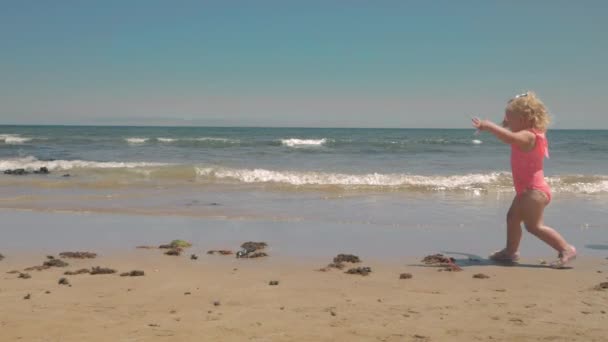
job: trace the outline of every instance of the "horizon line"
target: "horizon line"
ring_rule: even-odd
[[[288,129],[298,128],[303,129],[387,129],[401,129],[424,130],[431,130],[435,129],[448,130],[465,130],[469,129],[474,130],[474,128],[464,127],[350,127],[328,126],[323,127],[317,126],[269,126],[247,125],[242,126],[232,125],[211,125],[207,126],[201,125],[157,125],[153,124],[147,125],[128,125],[106,124],[0,124],[0,127],[34,126],[39,127],[115,127],[138,128],[156,127],[175,128],[265,128]],[[608,130],[608,128],[553,128],[549,130],[558,130],[562,131],[571,130],[576,130],[599,131]]]

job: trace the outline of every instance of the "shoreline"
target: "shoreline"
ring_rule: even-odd
[[[211,249],[235,249],[245,241],[268,241],[272,254],[284,258],[330,257],[339,251],[357,253],[363,257],[386,261],[416,258],[422,255],[438,253],[470,254],[483,259],[493,251],[503,246],[505,230],[502,222],[495,224],[491,212],[487,218],[474,216],[476,209],[473,204],[468,207],[454,207],[442,217],[426,220],[414,219],[396,226],[390,222],[357,220],[346,221],[316,218],[240,218],[121,214],[115,212],[103,213],[45,212],[25,210],[0,210],[4,221],[0,228],[0,252],[10,253],[31,252],[57,253],[64,250],[92,250],[115,253],[131,249],[139,245],[156,245],[175,239],[184,239],[192,242],[197,253],[201,254]],[[605,256],[608,246],[604,227],[592,225],[578,227],[570,225],[565,220],[556,228],[578,249],[581,256],[596,257]],[[551,260],[556,256],[556,252],[525,231],[521,251],[523,257]],[[467,220],[448,222],[460,212],[472,217]],[[415,212],[418,207],[413,207],[408,211]],[[591,212],[599,219],[602,215]]]

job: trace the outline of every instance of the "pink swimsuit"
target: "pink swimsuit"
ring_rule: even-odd
[[[528,190],[534,189],[543,192],[547,197],[548,201],[551,201],[551,190],[544,178],[543,163],[545,157],[549,158],[548,143],[545,134],[536,130],[529,130],[536,135],[535,147],[529,151],[524,151],[514,144],[511,147],[511,164],[514,186],[518,196]]]

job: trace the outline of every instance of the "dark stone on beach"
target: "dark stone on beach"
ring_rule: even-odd
[[[345,272],[345,273],[350,274],[359,274],[363,276],[367,276],[368,274],[372,272],[370,267],[358,267],[356,268],[352,268]]]
[[[219,300],[217,300],[213,302],[213,305],[216,306],[220,306],[221,304]]]
[[[197,260],[198,258],[199,257],[195,254],[192,254],[190,258],[192,260]]]
[[[60,278],[58,282],[58,284],[63,285],[70,285],[70,284],[67,278]]]
[[[54,267],[65,267],[69,265],[69,264],[59,259],[55,259],[53,258],[43,263],[43,266]]]
[[[55,257],[51,255],[47,255],[46,257],[48,260],[52,260],[56,258]]]
[[[63,258],[88,259],[97,258],[97,253],[87,252],[82,252],[78,251],[80,252],[62,252],[58,255]]]
[[[164,254],[172,256],[177,256],[181,255],[181,254],[183,250],[182,248],[176,247],[178,248],[174,248],[170,249],[166,252]]]
[[[486,279],[491,278],[487,275],[482,273],[478,273],[478,274],[473,275],[473,278],[478,279]]]
[[[29,300],[31,298],[31,294],[28,293],[23,299],[25,300]]]
[[[32,276],[27,273],[20,273],[18,277],[18,278],[25,279],[30,279],[31,277]]]
[[[109,268],[105,268],[97,266],[92,268],[90,273],[91,275],[106,274],[111,274],[116,273],[116,270]]]
[[[48,174],[50,173],[47,167],[40,167],[39,169],[34,171],[33,173],[36,174]]]
[[[49,290],[45,291],[45,294],[51,294],[51,291],[47,291]]]
[[[358,256],[350,254],[340,254],[335,257],[334,256],[333,262],[336,263],[348,262],[351,263],[357,263],[361,262],[360,258]]]
[[[5,258],[1,253],[0,256],[0,261],[4,259]]]
[[[191,295],[191,292],[185,292],[184,295]]]
[[[66,174],[62,175],[62,177],[67,178],[67,177],[71,177],[71,175],[69,174]]]
[[[144,271],[138,270],[131,270],[133,271],[121,273],[120,276],[123,277],[130,276],[128,277],[143,276],[145,275]]]
[[[269,284],[271,286],[275,286],[279,285],[279,281],[275,281],[277,280],[273,281],[270,281]]]
[[[413,278],[413,275],[409,273],[403,273],[401,274],[400,275],[400,279],[409,279]]]
[[[597,290],[603,290],[608,289],[608,282],[603,282],[599,284],[594,288]]]

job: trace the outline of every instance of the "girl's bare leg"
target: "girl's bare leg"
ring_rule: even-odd
[[[549,245],[560,253],[570,250],[571,246],[566,241],[559,233],[550,227],[544,225],[543,218],[544,209],[549,201],[542,192],[535,190],[529,190],[519,196],[518,197],[518,206],[520,209],[521,216],[528,231]]]
[[[514,255],[518,252],[520,243],[522,238],[522,232],[521,223],[523,220],[519,203],[517,195],[513,201],[511,206],[507,214],[507,238],[506,253],[509,255]]]

